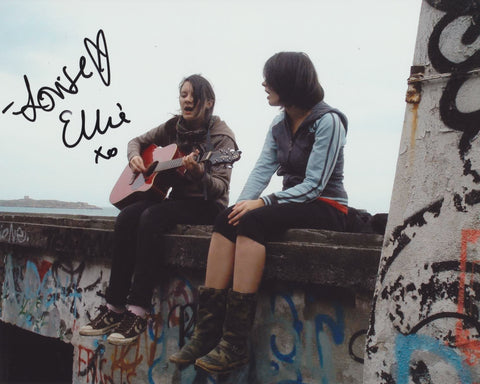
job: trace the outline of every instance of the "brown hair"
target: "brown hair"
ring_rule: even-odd
[[[207,123],[211,116],[212,116],[215,103],[215,94],[213,88],[208,80],[202,76],[197,74],[194,74],[184,78],[181,82],[179,86],[180,91],[185,82],[189,82],[192,86],[193,89],[194,105],[195,108],[198,102],[201,109],[208,100],[212,101],[212,107],[206,111],[205,120]]]

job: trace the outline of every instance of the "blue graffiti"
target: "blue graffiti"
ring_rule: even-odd
[[[5,283],[4,289],[9,290],[16,293],[11,296],[11,299],[15,298],[16,304],[19,309],[19,316],[23,318],[26,326],[38,332],[44,323],[46,313],[45,309],[49,308],[53,302],[50,298],[52,295],[52,288],[46,288],[47,280],[51,277],[51,270],[47,271],[42,280],[40,279],[40,275],[36,266],[33,262],[27,261],[25,269],[25,273],[23,279],[23,290],[22,295],[19,295],[18,288],[15,282],[14,273],[14,267],[6,268],[9,274],[9,279]],[[6,265],[11,266],[14,262],[9,254]]]
[[[327,384],[335,382],[335,373],[332,346],[339,345],[345,342],[345,316],[343,308],[340,304],[334,304],[334,315],[320,313],[315,316],[312,321],[301,321],[292,296],[288,294],[276,294],[270,298],[272,318],[272,324],[282,324],[284,332],[294,335],[294,340],[283,344],[274,333],[270,337],[270,348],[275,359],[270,362],[270,377],[278,376],[276,384],[307,384],[302,376],[305,368],[313,359],[315,352],[318,356],[319,364],[318,368],[312,365],[311,375],[318,378],[318,383]],[[283,315],[279,318],[275,315],[276,305],[279,299],[283,299],[288,306],[291,321],[286,320],[287,316]],[[290,350],[286,353],[280,353],[279,346],[283,348],[290,346]],[[306,298],[309,303],[314,303],[315,299],[307,294]],[[285,377],[286,372],[280,373],[283,368],[294,377],[290,378]],[[325,351],[329,351],[329,361],[325,361]],[[301,339],[305,339],[305,351],[303,344]],[[291,328],[289,328],[286,324],[291,324]]]
[[[277,383],[278,384],[306,384],[303,380],[302,375],[300,371],[301,370],[296,370],[297,375],[297,379],[295,380],[282,380]]]
[[[67,306],[75,319],[79,319],[79,303],[84,299],[83,295],[84,289],[78,285],[85,265],[81,263],[77,270],[68,270],[61,263],[45,264],[49,268],[40,273],[39,268],[33,260],[18,261],[10,253],[5,259],[5,277],[3,285],[2,298],[5,306],[9,308],[8,313],[16,325],[40,333],[45,326],[52,330],[57,329],[61,338],[66,330],[53,324],[60,321],[58,312],[54,311],[53,307],[59,308],[59,304]],[[99,284],[99,279],[93,284]],[[59,270],[66,273],[59,274]]]
[[[342,307],[338,303],[335,307],[336,320],[332,319],[329,315],[320,314],[315,317],[316,340],[317,342],[317,350],[320,362],[320,366],[323,367],[324,365],[322,348],[321,343],[319,336],[321,332],[324,332],[323,325],[325,324],[330,328],[333,339],[336,345],[339,345],[343,343],[345,337],[344,333],[345,327],[344,312]]]
[[[472,380],[469,370],[462,361],[462,357],[457,354],[455,350],[445,345],[437,339],[424,335],[413,334],[409,335],[405,335],[399,334],[396,339],[395,346],[396,361],[398,361],[397,384],[408,384],[410,375],[410,363],[412,359],[412,354],[416,351],[426,351],[435,354],[453,366],[462,384],[470,384]]]
[[[178,339],[178,333],[176,329],[169,327],[170,316],[172,312],[169,306],[166,294],[165,298],[160,301],[158,309],[158,313],[156,306],[152,306],[151,311],[152,317],[154,321],[149,322],[148,331],[149,339],[152,344],[160,345],[160,349],[156,351],[155,356],[157,356],[153,361],[152,365],[148,369],[148,380],[149,384],[155,384],[158,378],[155,374],[156,369],[162,371],[167,359],[167,346],[169,339]],[[180,382],[199,383],[208,384],[206,383],[216,384],[215,378],[201,370],[196,370],[193,365],[180,369],[171,364],[169,370],[178,370],[177,374],[180,376]],[[181,277],[176,277],[180,282],[184,284],[184,290],[190,294],[194,290],[191,282]],[[155,337],[155,328],[157,329],[161,326],[161,334]],[[158,292],[159,297],[164,297],[163,292]],[[161,316],[162,313],[169,315],[165,316]],[[193,305],[193,303],[188,303],[188,305]]]
[[[281,361],[289,363],[293,363],[295,357],[297,352],[296,349],[296,343],[299,339],[301,333],[303,329],[303,323],[299,320],[297,311],[291,297],[283,294],[282,293],[281,297],[286,301],[289,306],[293,319],[293,328],[296,333],[296,341],[293,345],[291,353],[283,354],[278,350],[276,339],[276,335],[271,335],[270,341],[272,353]],[[275,310],[275,304],[277,296],[273,296],[271,299],[271,304],[272,314]]]

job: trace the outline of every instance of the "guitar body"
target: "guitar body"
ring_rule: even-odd
[[[120,209],[138,200],[148,198],[152,196],[158,200],[163,200],[179,175],[183,176],[186,170],[182,165],[182,159],[184,155],[178,148],[176,144],[171,144],[165,147],[158,147],[152,144],[143,151],[141,155],[147,170],[143,173],[134,173],[129,166],[125,168],[113,188],[110,195],[110,203]],[[197,162],[208,162],[211,166],[222,165],[231,167],[231,164],[240,159],[241,151],[232,149],[221,149],[214,152],[210,151],[205,153],[196,159]]]
[[[171,185],[172,176],[171,172],[155,172],[142,174],[133,172],[131,168],[127,165],[114,186],[111,192],[109,200],[115,206],[120,209],[134,202],[154,194],[159,201],[165,198]],[[171,144],[165,147],[158,147],[152,144],[143,151],[141,155],[146,168],[154,167],[158,163],[167,162],[174,159],[178,159],[184,156],[179,150],[176,144]],[[184,169],[181,167],[175,170],[181,174]]]

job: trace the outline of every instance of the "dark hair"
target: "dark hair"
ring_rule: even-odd
[[[266,84],[274,90],[279,96],[281,103],[285,106],[295,106],[304,109],[310,109],[324,98],[324,91],[319,82],[315,68],[308,55],[302,52],[279,52],[268,59],[264,66],[263,73]]]
[[[184,78],[181,82],[179,86],[179,92],[186,81],[192,85],[193,90],[194,104],[195,108],[198,102],[200,107],[203,107],[205,103],[209,100],[213,103],[211,108],[206,111],[205,120],[208,122],[213,113],[215,102],[215,94],[213,88],[208,80],[202,76],[197,74],[194,74]]]

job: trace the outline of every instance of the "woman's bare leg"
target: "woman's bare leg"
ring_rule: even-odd
[[[227,288],[230,284],[233,272],[235,255],[235,244],[217,232],[214,232],[211,239],[208,255],[206,275],[205,282],[205,286],[210,288],[223,289]]]
[[[265,246],[245,236],[238,236],[236,244],[234,262],[233,290],[242,293],[253,293],[257,292],[262,278],[265,263],[266,253]]]

